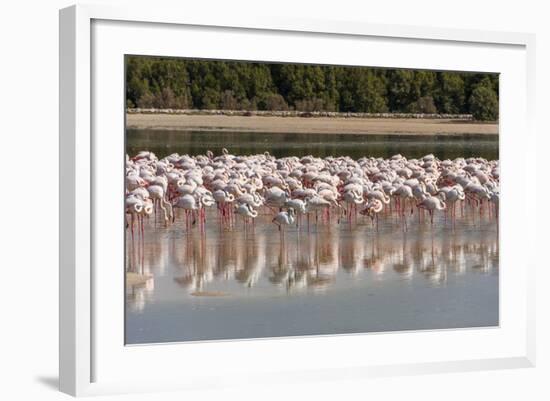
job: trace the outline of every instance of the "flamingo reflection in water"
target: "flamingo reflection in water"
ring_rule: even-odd
[[[258,231],[247,234],[233,230],[222,232],[214,230],[206,236],[197,234],[188,236],[185,245],[181,246],[180,236],[175,236],[168,241],[168,246],[163,247],[152,231],[155,227],[147,227],[151,237],[146,236],[145,256],[138,271],[151,275],[160,269],[160,264],[172,265],[174,282],[192,296],[228,296],[241,294],[240,286],[248,289],[252,294],[265,292],[266,286],[273,286],[289,293],[308,291],[326,291],[343,280],[367,279],[379,281],[395,275],[407,280],[423,278],[436,286],[444,285],[449,270],[456,274],[464,274],[465,270],[488,274],[498,269],[497,235],[487,236],[449,235],[442,238],[432,235],[430,230],[413,233],[402,232],[397,226],[392,233],[373,233],[366,224],[351,231],[338,229],[319,231],[304,235],[296,229],[286,232],[287,237],[283,242],[272,235],[276,230],[270,232]],[[263,215],[262,223],[270,217]],[[178,232],[177,227],[172,227],[174,233]]]

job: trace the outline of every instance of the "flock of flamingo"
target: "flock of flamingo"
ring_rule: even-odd
[[[458,208],[462,217],[467,213],[482,216],[486,213],[498,221],[499,191],[499,161],[480,158],[457,158],[453,160],[440,160],[431,154],[417,159],[408,159],[400,155],[387,158],[363,157],[357,160],[345,156],[320,158],[311,156],[276,158],[268,153],[249,155],[232,155],[224,148],[221,155],[215,156],[211,151],[196,156],[173,154],[160,159],[151,151],[142,151],[132,157],[126,156],[126,187],[125,208],[128,227],[134,240],[136,227],[142,238],[144,234],[144,219],[152,216],[165,224],[184,224],[186,230],[198,229],[204,231],[209,210],[217,210],[219,227],[234,227],[237,216],[241,216],[245,230],[254,225],[258,215],[268,215],[271,223],[276,224],[284,237],[285,226],[297,225],[299,231],[306,226],[333,223],[352,223],[362,216],[370,218],[377,231],[379,216],[396,216],[404,231],[415,213],[420,222],[427,218],[433,227],[435,213],[445,214],[445,224],[455,225]]]

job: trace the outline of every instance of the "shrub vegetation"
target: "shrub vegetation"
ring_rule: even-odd
[[[410,113],[427,113],[472,114],[477,120],[498,120],[498,74],[443,72],[415,70],[293,64],[281,64],[128,56],[126,62],[126,98],[128,107],[187,109],[260,110],[284,111],[288,110],[383,113],[389,112]]]

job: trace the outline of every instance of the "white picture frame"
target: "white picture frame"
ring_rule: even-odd
[[[153,9],[79,5],[60,10],[60,390],[73,395],[88,395],[124,392],[193,389],[246,384],[237,377],[243,374],[257,383],[272,381],[274,376],[284,382],[455,371],[535,366],[534,312],[534,270],[537,262],[530,250],[534,245],[536,208],[528,200],[525,191],[510,191],[512,187],[529,185],[535,178],[526,172],[534,170],[536,155],[535,134],[532,125],[534,109],[534,34],[473,31],[335,21],[299,20],[288,18],[262,18],[243,16],[241,20],[228,20],[199,15],[187,15],[181,10]],[[169,56],[196,56],[285,61],[276,44],[287,40],[288,60],[319,62],[333,61],[362,65],[501,72],[500,139],[502,165],[501,250],[501,326],[495,328],[271,339],[125,347],[121,333],[123,327],[120,286],[124,281],[122,264],[118,278],[102,272],[109,258],[117,259],[119,243],[115,235],[107,232],[105,222],[120,212],[116,205],[104,203],[109,190],[116,187],[118,178],[103,179],[113,166],[123,174],[121,159],[117,157],[124,130],[119,130],[124,108],[122,87],[122,54],[155,54]],[[336,39],[345,47],[349,43],[381,49],[395,46],[396,52],[373,51],[369,63],[348,51],[320,54],[319,48]],[[224,43],[224,49],[216,48],[215,42],[222,34],[247,44],[260,39],[274,55],[256,50],[256,58],[239,47]],[[173,35],[190,35],[201,40],[201,47],[179,47]],[[172,372],[183,354],[189,367]],[[312,44],[302,55],[292,43]],[[141,360],[146,371],[141,373],[132,370]],[[438,62],[429,56],[435,48],[442,59]],[[200,361],[220,359],[214,368]],[[425,58],[406,52],[414,47]],[[509,132],[524,132],[520,140]],[[515,166],[508,161],[514,150]],[[222,362],[241,360],[237,365]],[[453,344],[452,350],[444,348],[444,344]],[[394,348],[406,342],[410,347]],[[116,196],[107,202],[119,202]],[[527,227],[520,232],[514,228]]]

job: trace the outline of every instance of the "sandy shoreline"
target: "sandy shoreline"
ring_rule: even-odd
[[[449,134],[498,134],[498,123],[486,123],[447,119],[421,119],[351,118],[317,117],[313,118],[295,117],[255,116],[193,115],[147,114],[127,114],[126,119],[127,128],[138,129],[159,129],[205,131],[212,130],[286,133],[367,134],[413,134],[418,135]]]

